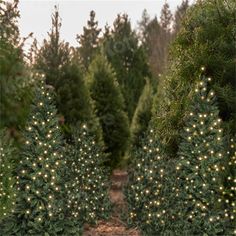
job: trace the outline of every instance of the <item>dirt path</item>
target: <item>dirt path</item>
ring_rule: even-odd
[[[112,180],[112,185],[110,191],[110,199],[113,204],[114,202],[114,208],[113,213],[109,221],[100,221],[97,226],[93,227],[85,227],[84,233],[83,236],[140,236],[140,235],[137,229],[127,229],[124,221],[123,223],[120,217],[122,210],[126,208],[125,207],[124,196],[122,191],[123,187],[126,182],[128,177],[127,172],[120,170],[115,170],[113,171]]]

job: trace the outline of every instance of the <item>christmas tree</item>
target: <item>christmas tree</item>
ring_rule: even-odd
[[[77,35],[77,41],[80,43],[79,52],[82,63],[86,70],[87,70],[94,57],[96,54],[98,47],[99,39],[99,35],[101,31],[102,30],[98,28],[98,23],[95,19],[95,15],[96,15],[94,11],[91,11],[90,14],[90,18],[87,23],[87,27],[83,27],[83,34],[81,35]]]
[[[227,153],[227,157],[228,157],[225,164],[226,168],[226,176],[225,174],[224,184],[225,188],[223,192],[222,192],[225,205],[225,214],[229,219],[228,224],[226,229],[226,233],[227,235],[231,235],[236,234],[236,225],[235,221],[236,215],[236,152],[235,137],[230,137],[227,141],[227,146],[228,150]]]
[[[179,190],[179,195],[178,202],[182,203],[183,207],[180,212],[183,226],[182,231],[189,235],[197,235],[201,234],[214,235],[224,232],[223,223],[229,215],[223,215],[224,211],[221,192],[224,191],[222,176],[225,171],[225,167],[223,163],[225,157],[224,148],[223,131],[221,127],[221,119],[219,119],[219,111],[216,102],[216,98],[214,92],[208,89],[207,83],[212,78],[201,78],[196,87],[192,102],[190,106],[189,111],[185,118],[185,127],[181,135],[181,140],[178,153],[179,160],[175,167],[178,172]]]
[[[40,80],[39,84],[35,89],[35,98],[32,103],[31,112],[24,135],[25,143],[20,156],[20,160],[16,170],[18,174],[17,179],[18,194],[14,214],[10,216],[3,222],[1,235],[78,235],[77,230],[73,224],[65,219],[64,193],[63,181],[61,177],[65,163],[62,150],[62,138],[58,123],[56,116],[56,110],[50,90],[46,86],[44,80]]]
[[[125,190],[125,194],[128,205],[128,214],[127,219],[130,226],[138,226],[142,231],[144,235],[166,235],[170,230],[170,225],[175,218],[172,214],[172,209],[175,205],[175,198],[176,196],[174,186],[175,181],[173,177],[174,163],[172,160],[167,160],[167,159],[161,150],[159,143],[155,137],[154,129],[150,129],[144,136],[142,143],[142,147],[133,150],[132,157],[132,161],[130,166],[129,181]]]
[[[129,140],[129,128],[127,115],[124,111],[124,102],[122,94],[120,90],[119,84],[117,83],[115,75],[112,69],[105,56],[99,54],[94,60],[90,66],[87,79],[89,86],[91,97],[94,101],[94,103],[96,114],[99,119],[102,128],[103,134],[103,138],[105,145],[106,149],[106,153],[111,153],[110,157],[109,164],[114,167],[119,163],[126,150]]]
[[[0,220],[4,217],[5,217],[12,211],[14,211],[14,209],[16,193],[14,186],[15,181],[13,175],[13,163],[14,149],[6,134],[4,130],[0,132]]]
[[[97,222],[97,220],[108,217],[111,209],[111,205],[109,200],[108,189],[109,184],[108,177],[109,171],[105,170],[103,162],[104,162],[106,157],[99,143],[96,142],[95,136],[90,133],[86,125],[75,127],[75,129],[72,144],[68,149],[67,157],[68,157],[67,163],[66,186],[66,190],[68,194],[67,201],[67,205],[71,217],[82,223],[88,223],[92,224]]]

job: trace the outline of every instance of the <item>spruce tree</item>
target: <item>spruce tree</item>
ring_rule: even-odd
[[[40,80],[39,84],[35,89],[35,97],[32,103],[31,110],[24,135],[25,143],[22,149],[20,161],[16,169],[17,175],[17,183],[18,191],[16,205],[14,213],[4,220],[1,227],[1,235],[78,235],[80,228],[75,227],[74,222],[66,219],[64,187],[62,176],[65,163],[62,147],[62,136],[58,124],[58,120],[56,116],[56,110],[51,92],[46,86],[44,80]]]
[[[129,128],[127,116],[124,110],[124,101],[118,84],[114,73],[110,65],[106,59],[103,55],[98,55],[94,60],[91,65],[89,69],[87,81],[88,81],[90,90],[91,96],[94,101],[95,108],[96,114],[99,119],[100,124],[102,128],[103,134],[103,138],[106,148],[106,153],[110,153],[110,157],[109,164],[113,166],[117,165],[120,162],[121,158],[126,150],[129,140]]]
[[[139,45],[138,36],[137,38],[136,32],[132,30],[130,21],[127,14],[122,15],[118,15],[114,23],[113,28],[109,37],[105,38],[103,45],[109,62],[110,62],[116,73],[118,82],[125,100],[126,110],[127,111],[129,120],[131,121],[144,86],[145,84],[145,77],[150,77],[150,74],[145,53],[143,47]]]
[[[65,133],[70,137],[72,131],[70,126],[73,126],[79,122],[82,123],[87,122],[97,135],[98,137],[101,136],[99,129],[98,123],[93,114],[93,109],[91,100],[88,89],[85,84],[84,77],[84,73],[78,61],[77,62],[75,50],[70,49],[68,42],[66,43],[60,39],[60,32],[61,22],[57,7],[52,17],[52,28],[49,34],[49,39],[44,41],[43,45],[36,54],[36,59],[35,68],[41,71],[45,74],[47,84],[51,85],[55,88],[56,94],[56,100],[59,113],[64,117],[65,122],[63,126]]]
[[[178,202],[183,204],[183,209],[179,212],[182,217],[182,224],[184,227],[180,230],[189,235],[196,235],[203,234],[212,235],[225,234],[224,223],[228,218],[224,213],[224,205],[222,202],[222,191],[224,191],[223,181],[223,177],[225,170],[224,161],[225,155],[224,148],[223,132],[221,125],[222,121],[219,117],[219,112],[216,100],[215,93],[207,87],[207,79],[203,76],[197,84],[193,97],[193,100],[190,106],[189,111],[185,118],[185,126],[181,136],[181,140],[178,153],[178,161],[176,165],[177,174],[179,182],[179,195]]]
[[[0,88],[1,92],[0,107],[0,128],[6,127],[10,129],[14,135],[16,134],[15,130],[19,129],[19,126],[24,125],[28,111],[27,107],[29,103],[30,97],[30,86],[28,73],[26,73],[24,62],[23,48],[23,44],[21,41],[18,25],[19,14],[18,5],[18,0],[10,1],[0,1],[0,56]]]
[[[70,217],[83,224],[85,223],[94,224],[99,220],[108,218],[111,208],[108,192],[109,183],[108,179],[109,173],[104,167],[104,163],[106,159],[106,155],[104,153],[100,144],[96,141],[95,137],[88,129],[86,125],[79,125],[74,128],[72,143],[67,152],[67,158],[66,191],[68,195],[67,200],[67,206],[70,213]]]
[[[175,190],[174,160],[168,160],[162,150],[158,141],[155,136],[155,127],[150,127],[143,137],[140,147],[132,150],[132,158],[129,170],[129,181],[125,189],[125,194],[128,210],[127,221],[130,226],[135,226],[141,229],[143,235],[173,235],[173,230],[171,225],[175,219],[175,215],[173,209],[176,204],[176,199],[177,195]]]
[[[14,186],[15,180],[15,179],[13,175],[14,164],[13,160],[14,160],[15,151],[12,145],[12,143],[9,139],[9,137],[7,137],[6,130],[1,130],[0,133],[0,220],[5,217],[10,213],[14,211],[16,192],[16,190]]]
[[[132,120],[130,129],[131,135],[131,143],[133,147],[134,148],[135,148],[140,145],[140,139],[142,135],[146,132],[148,128],[149,122],[151,119],[152,111],[151,113],[152,105],[153,91],[149,78],[146,79],[146,84],[140,97],[139,102],[138,104]]]
[[[81,35],[77,35],[77,40],[79,43],[80,44],[79,49],[79,53],[81,60],[82,63],[86,70],[88,69],[89,65],[92,61],[97,51],[99,40],[99,38],[98,38],[101,31],[100,27],[99,29],[98,27],[98,23],[95,19],[95,15],[96,15],[94,11],[91,11],[90,14],[90,18],[87,23],[87,27],[84,27],[83,30],[83,34]]]
[[[180,6],[178,6],[176,12],[175,10],[174,21],[174,27],[173,25],[174,31],[174,35],[176,35],[180,30],[182,26],[182,23],[186,15],[186,13],[189,7],[189,1],[187,0],[183,0]]]
[[[212,86],[218,98],[218,104],[224,132],[234,135],[236,130],[235,121],[236,115],[235,70],[235,65],[234,60],[235,56],[234,43],[234,34],[235,4],[231,0],[227,1],[220,0],[218,1],[205,1],[199,1],[188,9],[185,19],[182,23],[182,29],[179,33],[171,49],[169,70],[161,79],[161,83],[158,87],[157,98],[154,106],[155,114],[153,118],[157,128],[159,139],[164,145],[169,156],[175,157],[178,149],[180,138],[180,130],[183,129],[184,121],[184,115],[192,98],[188,94],[194,86],[198,75],[199,68],[204,67],[206,76],[213,78]]]

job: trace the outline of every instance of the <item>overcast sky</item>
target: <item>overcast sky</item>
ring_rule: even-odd
[[[20,28],[21,36],[25,37],[32,31],[40,43],[46,37],[51,25],[51,16],[54,9],[54,5],[58,5],[60,14],[62,20],[61,37],[73,45],[77,45],[76,39],[76,34],[81,34],[83,31],[83,26],[86,25],[89,17],[89,12],[93,9],[96,13],[96,18],[99,23],[99,25],[102,29],[107,22],[111,26],[117,14],[127,12],[134,28],[137,24],[137,21],[141,20],[142,10],[146,8],[151,17],[155,16],[159,17],[161,9],[166,0],[147,0],[139,1],[131,0],[127,1],[123,0],[59,0],[20,0],[19,6],[21,17],[19,22]],[[177,6],[181,4],[182,0],[167,0],[173,12]],[[30,42],[29,41],[25,48],[29,47]],[[193,0],[189,2],[195,1]]]

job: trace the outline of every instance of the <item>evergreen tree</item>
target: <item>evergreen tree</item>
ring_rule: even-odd
[[[217,95],[220,113],[220,117],[223,121],[223,129],[225,133],[235,134],[236,129],[235,122],[236,107],[235,103],[236,99],[235,86],[235,65],[234,60],[235,56],[233,35],[235,5],[231,0],[227,1],[199,1],[194,5],[188,9],[185,19],[182,23],[183,27],[173,45],[170,58],[171,62],[167,75],[162,77],[161,82],[158,87],[157,99],[154,105],[154,112],[153,121],[155,122],[159,139],[163,144],[169,156],[175,157],[178,150],[180,135],[180,131],[183,127],[184,115],[189,105],[191,98],[187,96],[194,86],[199,68],[204,67],[206,76],[213,78],[212,86]]]
[[[21,153],[21,159],[17,167],[16,171],[18,175],[17,179],[18,193],[14,214],[11,215],[2,222],[1,231],[1,235],[78,235],[79,227],[74,225],[72,221],[67,221],[65,217],[66,212],[64,202],[64,191],[62,175],[65,162],[63,158],[62,143],[62,139],[56,116],[56,108],[52,101],[52,96],[49,90],[45,85],[45,81],[41,80],[39,86],[36,87],[35,98],[32,104],[31,111],[27,125],[26,131],[24,133],[25,143]]]
[[[4,217],[5,217],[12,211],[14,211],[14,209],[16,193],[14,186],[15,181],[13,175],[13,161],[15,152],[11,142],[7,136],[5,130],[1,130],[3,131],[0,131],[0,220]]]
[[[146,58],[143,47],[139,45],[138,38],[133,30],[132,30],[130,21],[127,14],[122,15],[118,15],[114,23],[114,25],[110,35],[104,41],[104,48],[109,62],[110,62],[116,73],[119,84],[125,100],[126,109],[128,114],[129,120],[131,121],[139,99],[145,84],[145,78],[146,76],[150,77],[150,74]]]
[[[83,70],[76,60],[75,52],[70,48],[68,44],[60,40],[60,30],[61,24],[58,10],[56,8],[52,18],[52,28],[49,34],[49,40],[45,40],[44,44],[37,54],[35,68],[42,71],[46,76],[47,83],[55,87],[57,106],[60,114],[62,114],[65,120],[63,127],[65,132],[70,136],[71,132],[70,126],[73,126],[79,122],[81,123],[88,122],[88,124],[94,131],[99,138],[101,135],[99,129],[98,121],[96,119],[93,114],[93,109],[91,100],[88,89],[85,84]]]
[[[79,48],[79,52],[81,59],[82,63],[86,69],[87,70],[97,51],[99,40],[99,38],[98,38],[101,31],[102,30],[98,28],[98,23],[95,19],[95,13],[96,12],[92,11],[90,13],[90,18],[87,23],[87,27],[83,27],[83,34],[81,35],[77,35],[77,39],[80,45]]]
[[[30,98],[30,85],[26,71],[23,59],[23,54],[22,43],[20,43],[20,38],[18,26],[19,11],[18,8],[18,1],[16,0],[11,2],[5,1],[0,1],[0,56],[0,88],[1,92],[0,107],[0,128],[7,127],[11,130],[13,135],[16,135],[15,130],[19,128],[19,126],[24,125],[25,120],[28,113],[27,105],[28,105]]]
[[[181,223],[184,227],[179,230],[184,234],[193,235],[205,234],[210,235],[226,234],[224,227],[224,222],[227,221],[229,216],[224,215],[224,205],[222,202],[222,191],[224,191],[223,180],[223,175],[225,171],[224,160],[225,156],[224,149],[223,131],[221,127],[222,122],[219,118],[219,111],[216,102],[216,98],[214,92],[208,89],[206,78],[203,77],[198,83],[189,111],[185,118],[185,127],[181,135],[181,140],[178,153],[179,158],[175,168],[178,170],[179,190],[179,197],[178,202],[182,203],[183,207],[179,213],[182,216]]]
[[[225,205],[225,214],[228,215],[231,220],[228,225],[226,233],[229,235],[232,234],[232,235],[236,233],[235,229],[236,225],[231,222],[235,221],[236,215],[236,164],[236,152],[235,137],[231,137],[226,143],[227,143],[227,160],[225,164],[226,168],[226,173],[224,176],[224,185],[225,187],[223,192],[222,192]]]
[[[129,226],[138,226],[142,231],[142,235],[174,235],[172,230],[171,232],[171,225],[175,219],[175,216],[172,211],[176,204],[176,198],[177,196],[174,188],[175,184],[174,173],[174,164],[173,160],[168,160],[162,151],[159,143],[155,136],[155,127],[151,127],[142,139],[142,145],[136,149],[133,149],[132,156],[133,157],[130,165],[129,182],[125,189],[125,195],[128,207],[128,214],[127,218]]]
[[[174,16],[174,27],[173,25],[174,31],[174,35],[176,35],[180,30],[182,26],[182,21],[183,21],[187,11],[189,7],[189,1],[187,0],[183,0],[180,6],[178,6]]]
[[[95,137],[88,129],[85,125],[75,127],[72,145],[69,148],[67,156],[67,175],[66,190],[68,194],[67,203],[71,217],[82,223],[88,223],[92,224],[97,222],[100,219],[108,218],[111,208],[108,192],[109,183],[108,178],[108,171],[104,169],[104,162],[106,157],[100,144],[95,141]]]
[[[96,114],[99,119],[103,132],[103,138],[106,148],[106,153],[110,153],[110,164],[114,166],[118,164],[127,147],[129,139],[129,129],[127,116],[124,111],[124,103],[122,95],[114,73],[110,65],[104,56],[98,55],[94,60],[90,66],[87,80],[89,83],[89,85],[91,96],[94,101]]]
[[[130,129],[131,131],[131,142],[133,147],[135,148],[140,145],[139,144],[140,138],[147,130],[149,122],[151,119],[152,111],[151,113],[152,103],[153,93],[151,84],[149,79],[147,77],[146,82],[146,84],[140,97],[138,105],[135,112],[132,120]]]
[[[52,16],[52,27],[50,31],[48,34],[49,39],[48,40],[44,39],[43,45],[39,50],[36,55],[35,61],[36,61],[35,65],[35,69],[36,69],[42,72],[46,75],[46,80],[47,84],[51,85],[56,88],[59,84],[60,78],[61,73],[63,72],[64,66],[69,64],[70,58],[70,51],[69,44],[64,42],[65,41],[61,41],[60,36],[60,35],[61,22],[57,6],[56,8],[55,6],[55,11],[53,15]]]

